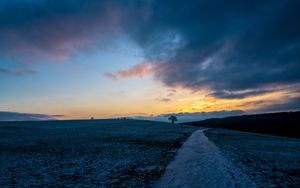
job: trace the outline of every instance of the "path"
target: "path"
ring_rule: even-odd
[[[208,138],[204,135],[203,130],[198,130],[191,135],[178,152],[176,157],[174,161],[169,164],[166,169],[165,173],[154,187],[159,188],[200,188],[202,187],[209,188],[242,187],[255,187],[255,185],[243,174],[238,169],[233,166],[230,161],[226,160],[220,153],[214,143],[208,140]]]

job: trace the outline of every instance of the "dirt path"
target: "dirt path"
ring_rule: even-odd
[[[188,140],[184,143],[182,147],[178,152],[175,160],[168,165],[165,173],[159,181],[154,187],[159,188],[174,188],[178,187],[193,188],[199,188],[203,187],[208,188],[231,187],[255,187],[255,185],[243,174],[229,161],[224,158],[220,153],[218,149],[203,133],[204,130],[198,130],[191,135]]]

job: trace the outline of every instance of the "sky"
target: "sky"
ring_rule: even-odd
[[[1,0],[0,8],[0,120],[29,119],[72,119],[128,117],[161,119],[173,114],[184,117],[186,120],[244,114],[300,110],[300,2],[296,0],[255,0],[251,1],[231,0],[224,1],[214,0],[101,0]]]

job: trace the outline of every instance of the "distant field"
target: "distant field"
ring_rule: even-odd
[[[199,121],[185,123],[183,124],[202,127],[217,128],[228,129],[242,131],[258,133],[273,135],[288,137],[296,138],[300,138],[300,112],[286,112],[282,113],[275,113],[252,115],[236,116],[232,117],[222,118],[216,118]]]
[[[42,186],[46,185],[60,187],[77,185],[87,187],[127,187],[131,186],[138,187],[145,187],[150,186],[153,182],[159,178],[165,167],[170,161],[181,144],[196,128],[192,128],[187,126],[147,121],[119,120],[84,120],[80,121],[54,121],[32,122],[0,122],[0,187],[19,187]]]

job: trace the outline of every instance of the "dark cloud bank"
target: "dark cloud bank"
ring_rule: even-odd
[[[222,1],[210,1],[177,1],[177,3],[161,2],[154,3],[151,18],[132,36],[145,50],[145,54],[147,58],[156,62],[157,70],[156,77],[169,86],[179,85],[197,90],[203,86],[207,86],[213,89],[217,97],[227,97],[223,94],[241,90],[254,89],[259,93],[260,88],[272,87],[273,84],[288,84],[299,82],[300,76],[300,26],[299,22],[300,14],[300,1]]]
[[[38,114],[22,113],[16,112],[12,112],[0,111],[0,121],[28,121],[45,120],[56,120],[58,118],[64,116],[62,115],[56,115]]]
[[[94,1],[90,0],[59,0],[43,1],[0,1],[0,20],[1,56],[6,57],[12,54],[21,54],[23,59],[30,55],[47,57],[49,53],[57,55],[72,54],[79,50],[90,50],[119,36],[126,36],[140,46],[143,50],[146,61],[151,63],[155,77],[168,86],[181,86],[195,90],[207,87],[213,91],[212,95],[221,98],[240,98],[269,91],[275,85],[286,85],[300,82],[300,0],[255,0],[251,1],[231,0],[224,1],[214,0],[191,0],[187,1],[175,0],[147,0],[143,1],[125,0]]]

